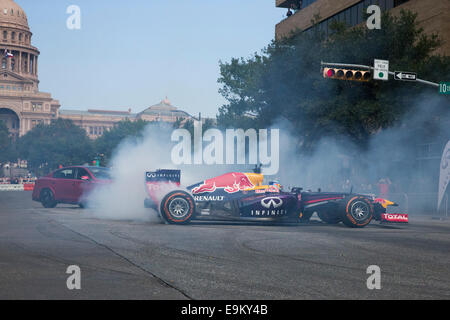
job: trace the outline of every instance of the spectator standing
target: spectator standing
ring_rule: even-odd
[[[391,182],[389,178],[381,179],[380,178],[378,185],[379,189],[380,197],[386,197],[389,195],[389,191]]]

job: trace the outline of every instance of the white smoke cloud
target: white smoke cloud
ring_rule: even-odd
[[[144,129],[143,137],[136,139],[125,139],[118,147],[113,156],[111,163],[111,170],[113,182],[94,190],[88,197],[88,205],[92,208],[91,213],[94,217],[98,218],[120,220],[133,220],[148,221],[156,218],[156,214],[152,209],[144,208],[144,199],[146,198],[145,179],[145,172],[161,168],[174,168],[167,155],[170,155],[170,146],[166,143],[171,140],[163,139],[170,131],[169,127],[164,127],[149,125]]]
[[[280,169],[278,174],[267,177],[266,181],[277,180],[286,187],[299,186],[306,190],[347,191],[353,186],[353,192],[379,194],[378,183],[380,179],[389,177],[392,182],[391,193],[436,193],[439,168],[439,160],[435,169],[433,162],[428,162],[427,167],[419,169],[410,166],[415,162],[418,142],[427,140],[423,133],[411,130],[415,128],[427,128],[426,121],[430,121],[430,111],[435,111],[442,107],[442,100],[425,97],[417,103],[413,112],[396,127],[380,131],[371,138],[368,150],[361,151],[349,140],[341,140],[337,144],[336,139],[326,138],[319,142],[313,155],[298,155],[297,150],[299,142],[288,120],[279,120],[269,129],[280,129]],[[181,169],[181,185],[187,186],[224,173],[233,171],[250,172],[255,165],[185,165],[175,166],[171,160],[171,150],[175,144],[170,137],[173,131],[171,126],[156,126],[150,124],[145,128],[142,139],[128,139],[121,143],[115,152],[111,163],[114,182],[93,192],[89,197],[89,203],[94,209],[90,211],[94,217],[108,219],[149,221],[156,218],[156,211],[144,207],[144,200],[147,196],[145,185],[145,172],[160,169]],[[450,137],[449,110],[440,115],[446,119],[441,127],[433,127],[433,136],[442,136],[446,142]],[[429,208],[430,199],[425,198],[414,205],[418,208]]]

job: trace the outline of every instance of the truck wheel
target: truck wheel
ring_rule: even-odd
[[[79,203],[78,204],[81,209],[85,209],[88,208],[88,203],[86,201],[82,201]]]
[[[56,207],[57,203],[54,198],[54,196],[53,192],[49,189],[43,189],[40,194],[40,201],[42,205],[46,208],[52,208]]]
[[[340,222],[341,222],[341,218],[338,214],[334,214],[327,210],[323,210],[317,212],[318,217],[324,222],[328,224],[336,224]]]
[[[179,190],[171,192],[164,197],[161,203],[160,210],[161,215],[162,219],[171,224],[186,224],[191,220],[194,215],[195,209],[195,204],[194,200],[191,195],[184,191]]]
[[[342,221],[346,226],[351,227],[364,227],[370,223],[373,217],[373,212],[374,210],[372,205],[366,197],[356,196],[348,200],[345,204],[345,210],[342,215]]]

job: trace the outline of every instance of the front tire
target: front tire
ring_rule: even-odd
[[[345,206],[345,210],[342,216],[342,221],[346,226],[356,228],[360,228],[364,227],[370,223],[373,217],[374,210],[372,205],[367,198],[360,196],[355,196],[346,202]]]
[[[53,192],[49,189],[43,189],[41,192],[40,197],[40,201],[42,205],[46,208],[52,208],[56,207],[57,203],[55,200]]]
[[[161,218],[165,221],[170,224],[185,224],[189,222],[193,217],[195,212],[195,202],[191,195],[184,191],[179,190],[168,193],[163,199],[160,206],[160,212]]]

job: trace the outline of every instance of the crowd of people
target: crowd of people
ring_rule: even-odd
[[[32,177],[31,174],[30,175],[23,177],[25,176],[9,177],[1,177],[0,180],[0,184],[22,184],[35,183],[35,182],[37,178],[36,177]]]
[[[394,183],[393,183],[389,177],[385,177],[371,183],[367,181],[363,182],[357,182],[347,179],[343,180],[340,184],[336,184],[330,183],[327,187],[327,191],[346,192],[350,192],[350,191],[367,194],[375,194],[381,197],[386,197],[390,194],[400,192],[400,188]]]

